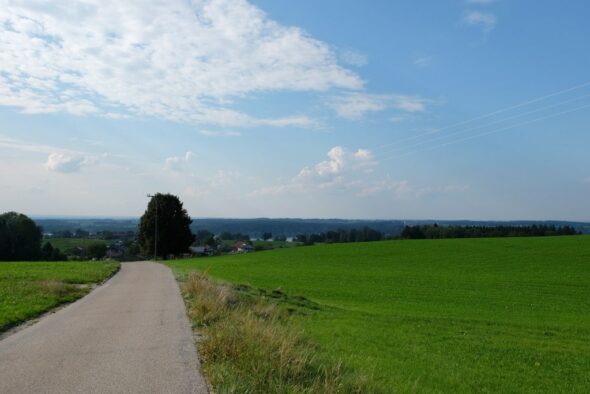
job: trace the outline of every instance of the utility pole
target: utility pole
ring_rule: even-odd
[[[157,195],[158,194],[154,195],[147,194],[148,199],[149,198],[154,198],[154,200],[156,205],[155,214],[155,229],[154,248],[154,261],[157,261],[157,250],[158,230],[158,200]]]

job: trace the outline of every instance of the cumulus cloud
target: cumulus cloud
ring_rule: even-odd
[[[345,119],[356,120],[360,119],[368,113],[373,112],[377,112],[392,108],[404,112],[425,112],[428,104],[433,100],[411,95],[394,95],[372,94],[357,92],[330,97],[325,104],[330,108],[335,111],[337,115]]]
[[[467,11],[464,15],[462,21],[466,25],[478,27],[482,29],[486,32],[489,32],[493,30],[497,22],[497,18],[493,13],[476,11]]]
[[[0,105],[16,107],[27,113],[64,112],[79,115],[93,114],[113,118],[130,116],[151,116],[182,122],[222,125],[231,127],[260,125],[279,126],[305,126],[313,124],[313,120],[300,116],[280,118],[258,118],[231,108],[233,101],[260,92],[295,91],[326,91],[333,88],[359,90],[364,84],[356,74],[338,64],[337,55],[326,43],[313,38],[297,27],[286,27],[272,20],[262,11],[245,0],[169,0],[143,1],[85,0],[43,3],[39,2],[0,0]]]
[[[377,164],[374,159],[372,152],[366,149],[359,149],[354,152],[346,149],[340,146],[335,146],[327,154],[328,160],[322,161],[311,167],[306,167],[301,170],[297,177],[298,180],[319,179],[324,179],[331,178],[342,175],[346,172],[350,172],[362,170],[368,170]]]
[[[95,160],[91,157],[78,155],[78,156],[62,153],[51,153],[46,161],[45,166],[48,170],[54,172],[67,173],[71,173],[76,172],[82,169],[82,167],[92,164]]]

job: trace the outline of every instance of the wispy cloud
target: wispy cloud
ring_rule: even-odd
[[[219,136],[228,137],[238,137],[242,135],[242,133],[238,131],[232,131],[224,130],[220,131],[205,129],[199,129],[198,132],[203,135],[211,137],[221,137]]]
[[[465,3],[470,4],[485,5],[494,3],[497,0],[465,0]]]
[[[462,23],[469,26],[474,26],[480,28],[485,32],[489,32],[493,30],[496,25],[497,21],[495,14],[489,12],[471,11],[466,11],[462,19]]]
[[[182,156],[177,156],[169,157],[165,159],[164,168],[166,170],[175,172],[182,171],[190,161],[194,159],[196,156],[192,151],[188,151]]]
[[[426,67],[432,64],[433,58],[433,56],[427,56],[424,55],[420,56],[415,56],[413,62],[413,64],[419,67]]]
[[[352,66],[359,67],[365,66],[368,62],[368,56],[358,51],[351,49],[344,49],[339,52],[339,56],[340,60],[344,63]]]
[[[362,93],[349,93],[344,95],[330,97],[326,103],[328,107],[335,111],[337,115],[344,118],[353,120],[360,119],[366,114],[372,112],[378,112],[390,108],[405,112],[422,112],[426,111],[428,105],[432,100],[412,95],[385,95]]]
[[[0,9],[0,105],[16,107],[28,113],[63,112],[79,115],[96,115],[108,117],[151,116],[182,122],[220,125],[232,127],[264,125],[275,126],[313,126],[313,120],[300,116],[280,118],[260,118],[235,110],[231,102],[259,92],[327,91],[333,88],[360,89],[364,84],[356,74],[338,64],[333,50],[325,43],[311,37],[299,28],[282,26],[246,0],[224,0],[202,1],[161,0],[153,2],[80,0],[63,3],[12,2],[2,1]],[[348,56],[348,60],[360,63],[360,57]]]
[[[17,151],[26,152],[43,153],[47,154],[56,152],[61,153],[65,153],[71,155],[76,155],[83,154],[83,152],[79,152],[63,148],[43,144],[33,143],[0,135],[0,149],[16,150]]]

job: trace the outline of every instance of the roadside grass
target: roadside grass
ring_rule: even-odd
[[[347,369],[341,363],[321,358],[316,345],[309,340],[294,326],[289,323],[289,317],[294,313],[306,313],[305,308],[318,309],[315,305],[301,297],[292,299],[278,290],[268,294],[264,291],[255,290],[247,286],[233,286],[214,282],[203,273],[191,273],[182,287],[188,304],[189,316],[198,329],[202,338],[199,342],[199,350],[204,362],[204,371],[216,393],[356,393],[367,392],[367,381]]]
[[[4,331],[37,316],[62,304],[74,301],[88,293],[94,284],[102,282],[117,272],[120,267],[118,262],[0,262],[0,332]]]
[[[369,379],[371,390],[386,392],[559,392],[584,393],[590,385],[590,236],[565,237],[425,240],[328,245],[284,249],[241,255],[168,262],[181,279],[194,271],[207,272],[213,278],[236,284],[245,283],[268,294],[279,287],[282,294],[303,296],[319,309],[304,308],[305,313],[291,313],[288,323],[301,329],[300,334],[317,344],[315,355],[324,360],[341,361],[350,369]]]

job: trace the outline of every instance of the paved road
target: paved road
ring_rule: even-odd
[[[77,302],[0,341],[0,393],[207,393],[207,387],[199,371],[199,364],[189,323],[178,287],[170,270],[163,265],[147,262],[122,264],[122,270],[108,282]]]

